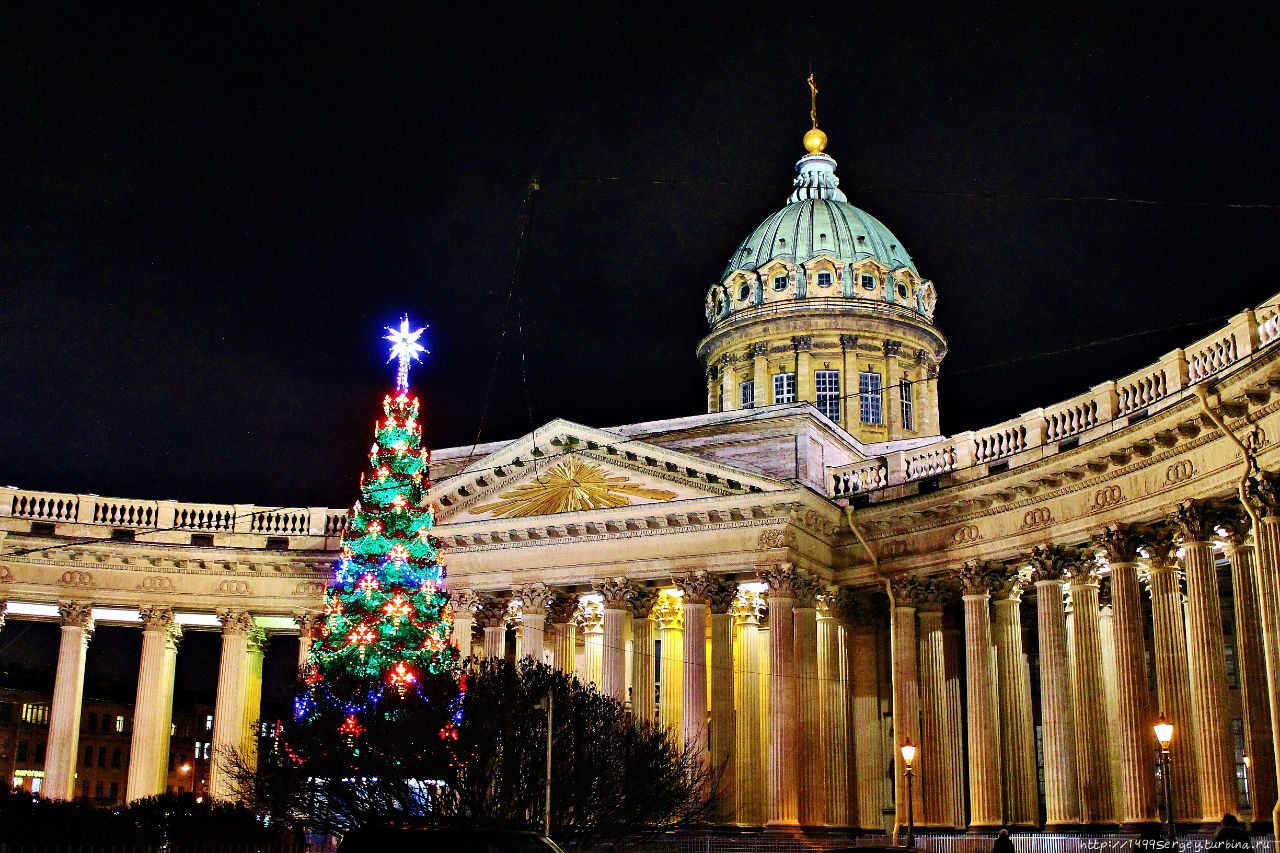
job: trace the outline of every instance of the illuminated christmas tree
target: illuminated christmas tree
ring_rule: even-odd
[[[422,447],[419,400],[408,391],[409,366],[426,349],[417,341],[424,329],[411,330],[406,316],[398,329],[387,328],[392,357],[398,364],[396,390],[383,400],[384,416],[375,423],[375,440],[369,454],[371,471],[361,477],[360,497],[349,514],[332,585],[326,590],[324,618],[302,674],[306,687],[295,702],[298,720],[340,719],[339,732],[353,738],[364,732],[370,721],[368,712],[389,696],[399,701],[423,690],[423,680],[452,672],[458,653],[450,644],[451,623],[440,542],[431,534],[434,510],[421,504],[429,483],[429,451]]]

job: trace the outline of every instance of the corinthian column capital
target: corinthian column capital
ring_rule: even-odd
[[[640,619],[646,619],[650,617],[659,596],[659,591],[656,587],[638,584],[632,584],[628,599],[632,612],[633,618]]]
[[[802,574],[791,563],[779,563],[776,567],[763,570],[759,572],[759,576],[769,587],[767,598],[791,599],[795,597],[797,592],[797,586],[801,581]]]
[[[526,584],[513,589],[513,596],[520,598],[522,612],[531,614],[545,611],[546,606],[551,596],[551,592],[542,583]]]
[[[1254,512],[1260,517],[1275,517],[1280,516],[1280,477],[1266,472],[1254,472],[1245,483],[1244,498]]]
[[[1170,521],[1186,542],[1210,542],[1214,533],[1215,520],[1212,513],[1206,508],[1202,502],[1194,500],[1186,500],[1181,502],[1171,515]]]
[[[224,608],[217,611],[216,615],[222,626],[223,635],[247,634],[254,630],[255,626],[252,616],[247,611]]]
[[[614,577],[606,579],[597,579],[592,581],[592,589],[601,595],[604,609],[612,610],[624,610],[628,607],[631,590],[626,577]]]
[[[1079,549],[1053,544],[1034,547],[1029,560],[1032,570],[1031,582],[1036,583],[1048,581],[1063,581],[1070,573],[1071,569],[1080,559]]]
[[[1129,563],[1136,562],[1140,555],[1140,550],[1146,540],[1134,525],[1113,524],[1099,531],[1093,536],[1093,542],[1109,561],[1115,563]]]
[[[480,598],[472,589],[456,589],[449,592],[449,603],[454,613],[473,614],[480,606]]]
[[[708,599],[712,614],[727,614],[731,612],[738,595],[738,583],[727,577],[720,575],[714,577],[708,592]]]
[[[578,605],[578,598],[576,594],[565,591],[556,591],[547,607],[552,624],[562,625],[572,623]]]
[[[76,627],[91,631],[94,627],[92,615],[92,604],[83,602],[63,601],[58,604],[60,624],[65,627]]]
[[[139,608],[139,615],[143,625],[144,631],[171,631],[175,626],[175,612],[170,608],[155,606],[144,606]]]
[[[964,596],[990,594],[991,590],[1003,580],[1003,572],[991,563],[986,561],[976,561],[965,563],[953,572]]]
[[[677,574],[672,576],[673,583],[683,592],[683,601],[688,604],[709,604],[709,598],[714,579],[703,570],[690,573]]]

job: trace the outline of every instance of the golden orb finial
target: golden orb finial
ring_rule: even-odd
[[[823,152],[827,144],[827,135],[818,127],[816,105],[816,98],[818,91],[814,76],[811,72],[807,79],[811,94],[811,108],[810,112],[812,128],[805,134],[803,142],[805,148],[811,155]]]
[[[805,133],[803,141],[804,147],[810,154],[814,154],[823,152],[827,144],[827,135],[821,130],[815,127]]]

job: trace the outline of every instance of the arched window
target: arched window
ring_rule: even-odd
[[[738,300],[746,302],[750,296],[750,284],[745,282],[740,285]]]
[[[822,288],[827,288],[831,286],[833,282],[833,277],[831,272],[827,271],[822,271],[817,274],[817,285]]]
[[[898,295],[902,298],[905,299],[909,297],[909,290],[908,285],[904,282],[898,281],[896,287]]]

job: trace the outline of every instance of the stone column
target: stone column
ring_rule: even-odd
[[[304,610],[294,612],[293,619],[299,630],[298,672],[300,672],[307,666],[310,648],[316,631],[323,622],[323,615],[315,611]]]
[[[658,626],[659,644],[659,679],[658,718],[660,723],[669,730],[677,743],[683,743],[682,734],[683,707],[682,703],[683,679],[682,606],[678,597],[665,591],[660,594],[653,613]]]
[[[1259,596],[1255,580],[1256,558],[1254,545],[1246,539],[1248,532],[1247,521],[1234,518],[1227,526],[1228,540],[1226,552],[1230,562],[1235,613],[1238,682],[1243,712],[1247,755],[1251,758],[1248,768],[1250,798],[1255,824],[1268,824],[1276,802],[1276,775],[1268,699],[1266,657],[1259,608]]]
[[[943,636],[947,708],[947,724],[949,728],[949,766],[960,769],[946,777],[951,785],[953,810],[947,825],[962,829],[968,825],[967,798],[967,786],[964,705],[961,680],[963,649],[964,645],[960,623],[949,620],[944,616]],[[994,706],[994,693],[990,693],[988,699]],[[990,650],[988,646],[988,657],[990,665]]]
[[[757,342],[750,345],[750,353],[752,360],[752,375],[754,383],[754,399],[756,408],[772,405],[772,388],[771,379],[768,367],[768,344],[764,342]]]
[[[796,402],[814,402],[816,398],[812,365],[812,355],[813,335],[799,335],[791,337],[796,355]],[[801,270],[800,275],[805,274]]]
[[[1154,775],[1152,769],[1153,734],[1145,656],[1142,609],[1137,569],[1140,541],[1131,527],[1115,525],[1107,528],[1095,538],[1108,558],[1111,576],[1117,714],[1114,719],[1115,740],[1119,745],[1122,784],[1120,822],[1127,831],[1148,831],[1159,822]]]
[[[760,652],[759,617],[764,605],[759,593],[741,591],[736,598],[732,612],[735,620],[737,663],[735,669],[736,680],[735,784],[737,795],[737,823],[746,826],[762,826],[767,818],[765,755],[760,734],[763,728],[762,663]]]
[[[74,784],[78,759],[84,673],[88,645],[93,633],[92,605],[87,602],[59,602],[61,632],[54,690],[51,705],[44,769],[45,775],[41,792],[47,799],[68,800],[75,798]]]
[[[558,670],[569,675],[576,674],[576,651],[577,629],[575,618],[578,605],[578,597],[574,594],[557,590],[549,605],[550,616],[552,627],[552,642],[553,666]]]
[[[760,574],[768,584],[767,600],[769,613],[768,756],[768,825],[777,827],[798,825],[798,782],[796,688],[794,677],[794,640],[793,603],[796,587],[803,579],[790,563],[780,563],[777,568],[766,570]]]
[[[582,665],[579,677],[585,683],[593,685],[599,690],[603,681],[604,651],[604,609],[602,601],[583,599],[579,599],[578,622],[584,638]]]
[[[450,607],[453,613],[453,624],[450,642],[458,649],[461,658],[471,657],[473,644],[472,637],[476,610],[481,605],[478,597],[471,589],[458,589],[450,591]]]
[[[1037,592],[1037,616],[1041,677],[1042,729],[1046,800],[1046,831],[1056,831],[1076,826],[1081,821],[1075,743],[1071,714],[1072,690],[1069,681],[1063,586],[1066,562],[1075,558],[1065,549],[1051,545],[1034,549],[1032,556],[1033,576]]]
[[[143,635],[126,786],[126,801],[131,801],[159,795],[166,791],[176,660],[181,633],[172,609],[144,606],[139,610],[143,625]]]
[[[593,582],[593,589],[602,596],[602,648],[601,693],[624,703],[627,698],[626,669],[626,653],[624,631],[625,614],[629,606],[628,597],[630,589],[625,578],[617,577]]]
[[[1170,756],[1175,819],[1185,822],[1199,822],[1201,818],[1200,791],[1194,739],[1191,735],[1194,725],[1188,676],[1186,633],[1179,571],[1173,561],[1174,546],[1169,540],[1149,546],[1150,562],[1150,588],[1154,633],[1154,657],[1159,702],[1157,715],[1162,714],[1174,725],[1174,742]]]
[[[258,715],[258,708],[254,698],[261,686],[262,632],[256,627],[252,616],[245,611],[225,609],[217,613],[222,626],[222,643],[212,739],[209,791],[212,800],[223,801],[238,800],[241,794],[232,771],[232,763],[251,758],[256,751],[256,734],[251,728],[251,723]]]
[[[823,750],[821,711],[823,697],[819,686],[816,582],[796,584],[793,601],[794,686],[798,726],[797,736],[799,785],[804,795],[798,798],[798,820],[804,827],[822,826],[827,820],[827,801],[826,772]]]
[[[883,752],[883,737],[881,728],[878,626],[885,623],[885,608],[874,606],[868,591],[843,588],[838,596],[837,605],[844,625],[845,651],[848,679],[847,721],[850,729],[849,744],[852,749],[851,810],[853,824],[861,830],[883,831],[882,790],[886,761]]]
[[[542,584],[528,584],[513,590],[513,595],[520,599],[521,656],[530,658],[539,663],[543,662],[545,643],[545,627],[547,616],[546,607],[551,596],[550,591]]]
[[[736,357],[731,354],[724,354],[721,360],[721,396],[722,402],[721,411],[732,411],[740,408],[740,402],[737,378]]]
[[[907,802],[907,790],[904,764],[901,757],[901,747],[908,739],[919,749],[921,742],[920,715],[921,700],[916,621],[917,596],[921,587],[919,583],[908,578],[892,583],[892,662],[894,738],[895,794],[896,821],[900,832],[906,832]],[[920,819],[925,815],[919,770],[912,792],[913,813]],[[915,767],[920,768],[923,752],[918,750]]]
[[[1111,759],[1108,765],[1111,783],[1111,798],[1110,805],[1115,821],[1121,821],[1125,812],[1122,749],[1117,722],[1120,716],[1117,689],[1118,675],[1115,656],[1114,610],[1112,606],[1109,579],[1102,578],[1099,588],[1099,625],[1102,651],[1103,671],[1102,679],[1105,690],[1106,715],[1109,722],[1106,748]]]
[[[713,773],[719,774],[719,787],[721,810],[718,819],[723,822],[736,822],[736,761],[735,750],[736,732],[735,709],[734,619],[732,611],[738,592],[738,584],[724,577],[716,577],[708,592],[710,611],[710,766]]]
[[[1258,609],[1260,617],[1269,710],[1271,723],[1272,762],[1280,772],[1280,734],[1276,731],[1280,723],[1280,477],[1258,473],[1248,480],[1242,502],[1257,521],[1254,533],[1256,541],[1255,555],[1256,561],[1254,578],[1259,600]],[[1272,811],[1272,827],[1280,826],[1280,799]]]
[[[656,696],[655,645],[653,610],[658,598],[658,589],[649,586],[633,585],[628,599],[632,610],[632,640],[631,699],[633,712],[639,719],[652,722],[656,720]]]
[[[992,644],[989,604],[993,570],[986,564],[968,563],[958,572],[963,594],[966,664],[968,759],[970,818],[970,827],[975,830],[998,829],[1003,823],[998,712],[992,701],[995,682],[990,651]]]
[[[708,728],[709,699],[708,694],[708,656],[707,637],[709,613],[709,596],[713,580],[703,571],[674,576],[673,581],[683,594],[681,598],[683,630],[682,643],[682,703],[681,728],[685,742],[698,744],[699,755],[709,749]]]
[[[948,827],[955,810],[954,795],[951,779],[953,774],[962,772],[962,768],[950,766],[951,752],[951,732],[948,724],[945,673],[945,652],[942,625],[943,598],[936,586],[930,584],[928,594],[919,600],[918,610],[920,638],[920,700],[922,733],[916,760],[918,767],[916,784],[924,790],[924,813],[916,818],[923,826]]]
[[[1000,717],[999,735],[1006,824],[1025,829],[1039,823],[1039,802],[1034,721],[1029,669],[1023,647],[1021,616],[1021,594],[1024,583],[1015,572],[992,580],[994,616],[993,620],[997,670],[996,678]]]
[[[1109,721],[1107,713],[1099,612],[1099,585],[1096,561],[1091,554],[1078,554],[1075,560],[1067,564],[1074,611],[1074,629],[1072,637],[1076,667],[1074,671],[1076,711],[1079,732],[1083,733],[1077,743],[1078,772],[1081,795],[1081,821],[1087,825],[1110,824],[1115,822],[1112,805],[1110,738]]]
[[[506,636],[508,615],[507,602],[499,599],[487,599],[475,613],[476,620],[483,628],[483,655],[488,658],[505,658],[506,650]]]
[[[1182,536],[1187,590],[1187,611],[1188,667],[1191,685],[1192,712],[1196,721],[1195,738],[1201,793],[1201,810],[1204,823],[1217,825],[1226,813],[1236,814],[1239,810],[1233,747],[1227,710],[1228,693],[1225,659],[1225,636],[1222,621],[1218,579],[1212,544],[1213,530],[1211,521],[1202,507],[1193,501],[1183,501],[1172,518]]]
[[[844,828],[853,826],[849,805],[849,765],[847,700],[848,690],[847,661],[844,648],[843,630],[835,617],[836,602],[830,594],[819,598],[817,624],[818,690],[820,705],[821,747],[818,751],[823,761],[824,787],[826,794],[826,826]]]

